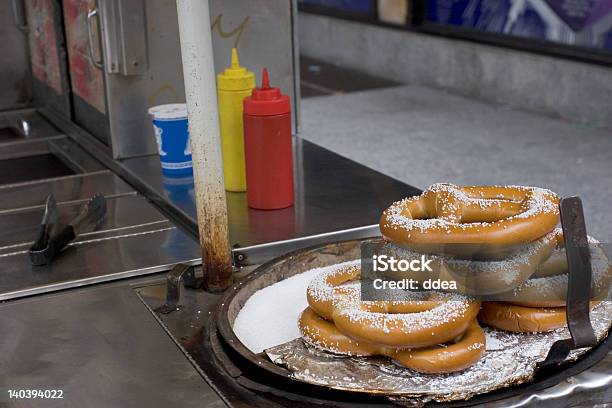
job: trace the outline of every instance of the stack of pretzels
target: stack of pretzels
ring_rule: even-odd
[[[515,332],[544,332],[565,326],[565,294],[567,290],[567,274],[562,233],[556,227],[559,221],[559,198],[552,191],[531,187],[509,186],[460,187],[449,184],[433,184],[419,196],[407,198],[393,204],[381,216],[380,229],[387,242],[407,247],[409,251],[432,254],[438,264],[437,271],[448,279],[460,277],[460,292],[406,292],[395,298],[383,301],[361,301],[359,282],[361,271],[358,263],[339,264],[316,277],[307,288],[308,308],[300,315],[299,326],[303,339],[308,343],[331,353],[358,356],[386,356],[406,367],[423,373],[448,373],[462,370],[478,362],[485,351],[485,336],[477,320],[493,328]],[[604,253],[596,246],[591,246],[593,273],[593,296],[608,296],[610,265]],[[472,295],[500,294],[504,301],[479,303]]]
[[[540,264],[534,273],[524,282],[511,291],[502,295],[503,301],[489,302],[483,302],[482,309],[479,315],[480,321],[492,327],[503,330],[520,333],[533,332],[547,332],[566,326],[566,301],[568,284],[567,265],[563,235],[560,229],[554,229],[553,234],[556,245],[553,253],[544,263]],[[612,266],[598,241],[589,236],[589,247],[591,259],[592,276],[591,293],[591,308],[609,296],[610,282],[612,275]]]
[[[434,292],[424,293],[407,293],[405,298],[389,301],[360,301],[360,285],[356,281],[360,276],[360,266],[353,264],[341,264],[321,274],[312,281],[307,290],[308,307],[299,317],[299,328],[305,342],[332,353],[356,356],[388,356],[407,368],[426,373],[444,373],[462,370],[476,363],[485,352],[485,336],[476,319],[481,303],[467,296]]]

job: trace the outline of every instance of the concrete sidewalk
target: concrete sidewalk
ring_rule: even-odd
[[[329,149],[391,176],[421,188],[435,182],[448,182],[460,184],[508,184],[531,185],[549,188],[563,196],[578,195],[583,199],[589,234],[604,242],[612,242],[612,131],[584,126],[462,97],[423,87],[410,85],[334,96],[313,97],[302,101],[302,136]]]

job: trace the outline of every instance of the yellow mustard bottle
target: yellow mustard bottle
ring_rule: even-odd
[[[255,84],[255,77],[254,73],[239,65],[237,50],[232,48],[231,66],[217,76],[217,84],[222,150],[224,169],[225,189],[229,191],[241,192],[246,191],[246,181],[244,147],[243,114],[243,99],[251,94]]]

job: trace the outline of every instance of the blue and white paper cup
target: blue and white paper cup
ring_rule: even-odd
[[[188,126],[188,120],[186,104],[166,104],[152,107],[148,111],[152,118],[154,131],[156,139],[163,174],[171,176],[179,176],[192,174],[192,159],[189,139]]]

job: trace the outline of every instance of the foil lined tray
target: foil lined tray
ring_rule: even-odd
[[[340,390],[374,394],[383,394],[396,403],[408,405],[420,405],[430,401],[442,402],[468,399],[476,395],[527,382],[534,378],[537,363],[545,359],[553,343],[558,340],[571,337],[567,328],[547,333],[519,334],[484,328],[486,336],[486,353],[477,364],[461,372],[442,375],[421,374],[400,366],[388,359],[367,357],[359,358],[334,355],[305,344],[300,338],[264,351],[273,363],[287,368],[296,380]],[[591,310],[591,321],[597,337],[600,342],[606,337],[612,324],[612,301],[603,301]],[[586,348],[572,351],[567,360],[573,361],[589,350]]]

